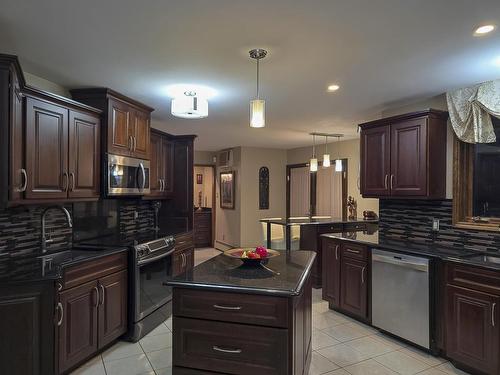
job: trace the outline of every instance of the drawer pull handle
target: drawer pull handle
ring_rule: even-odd
[[[57,326],[61,326],[62,324],[64,315],[64,311],[63,306],[61,302],[58,302],[57,306],[57,310],[60,311],[60,316],[58,321],[57,322]]]
[[[359,251],[350,249],[346,249],[346,251],[352,253],[357,254],[361,253]]]
[[[213,350],[216,351],[231,354],[238,354],[242,353],[242,350],[240,349],[228,349],[222,348],[218,346],[213,346]]]
[[[492,307],[491,318],[492,326],[495,327],[495,313],[496,303],[493,303]]]
[[[361,281],[363,285],[365,281],[364,279],[364,275],[366,267],[363,267],[361,273]]]
[[[237,311],[242,309],[242,307],[240,306],[227,306],[215,304],[212,306],[216,309],[225,310]]]
[[[339,259],[338,252],[339,249],[339,245],[336,245],[335,250],[335,255],[337,261]]]

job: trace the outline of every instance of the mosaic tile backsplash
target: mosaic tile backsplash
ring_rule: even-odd
[[[436,201],[418,200],[384,200],[379,200],[379,227],[382,235],[406,239],[417,242],[428,243],[433,243],[444,246],[463,247],[480,251],[500,251],[500,233],[484,231],[466,230],[459,229],[452,226],[452,200],[440,200]],[[436,232],[432,231],[432,223],[434,217],[440,220],[440,230]]]

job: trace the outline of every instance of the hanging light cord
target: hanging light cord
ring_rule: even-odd
[[[257,90],[257,99],[260,99],[259,92],[259,62],[260,58],[257,58],[257,71],[256,69],[257,75],[257,80],[256,80],[257,82],[256,86]]]
[[[328,136],[325,136],[325,154],[328,154]]]
[[[315,153],[315,136],[313,133],[313,157],[314,159],[316,154]]]

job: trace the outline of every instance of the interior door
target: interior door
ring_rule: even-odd
[[[341,308],[356,315],[361,318],[366,319],[367,315],[368,290],[367,283],[367,264],[364,262],[346,257],[341,257],[341,291],[340,300]]]
[[[340,259],[340,243],[330,240],[323,240],[323,249],[322,253],[323,257],[323,273],[324,282],[322,291],[323,295],[323,299],[328,301],[331,307],[340,307],[340,276],[341,272]]]
[[[162,157],[163,145],[163,140],[161,135],[154,133],[151,134],[150,151],[150,183],[151,191],[150,195],[155,196],[159,196],[163,195],[162,186],[163,188],[163,170],[164,158]]]
[[[130,107],[127,104],[118,100],[109,99],[109,106],[108,110],[109,114],[108,119],[109,122],[108,127],[108,152],[116,155],[129,156],[132,148],[132,140],[131,135],[132,131]]]
[[[389,125],[371,128],[363,129],[361,133],[361,163],[360,167],[361,187],[361,192],[363,196],[373,197],[386,196],[390,195],[389,181],[391,157],[390,142],[391,133]]]
[[[99,118],[75,111],[70,111],[69,118],[69,197],[88,198],[99,197],[100,191],[100,123]]]
[[[26,163],[27,181],[26,198],[31,199],[58,198],[66,198],[69,185],[68,166],[68,110],[63,108],[28,96],[26,103]]]
[[[391,125],[391,171],[390,182],[391,194],[397,196],[425,196],[427,193],[427,152],[426,148],[427,126],[427,118],[419,118]]]
[[[149,113],[144,112],[136,110],[132,111],[132,119],[133,123],[131,128],[132,132],[130,133],[133,138],[132,155],[137,158],[149,160],[150,156],[150,124]]]
[[[451,358],[487,374],[497,374],[499,370],[499,354],[500,335],[498,313],[498,306],[500,306],[500,298],[489,294],[458,287],[447,285],[447,318],[446,323],[447,339],[446,344],[447,348],[446,353]]]
[[[98,313],[99,325],[99,348],[104,347],[115,339],[119,337],[127,331],[127,271],[123,270],[103,278],[99,280],[100,297]]]
[[[62,307],[62,323],[59,328],[59,369],[62,373],[98,350],[98,327],[97,314],[98,296],[97,281],[93,281],[61,292],[59,296]]]

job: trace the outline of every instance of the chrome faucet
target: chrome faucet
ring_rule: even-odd
[[[46,233],[46,229],[45,218],[48,211],[52,209],[60,209],[66,216],[67,223],[69,228],[72,228],[73,226],[71,215],[67,209],[65,207],[61,206],[50,206],[43,211],[41,217],[41,231],[42,253],[46,253],[47,249],[47,243],[50,243],[54,241],[51,238],[47,239]]]

